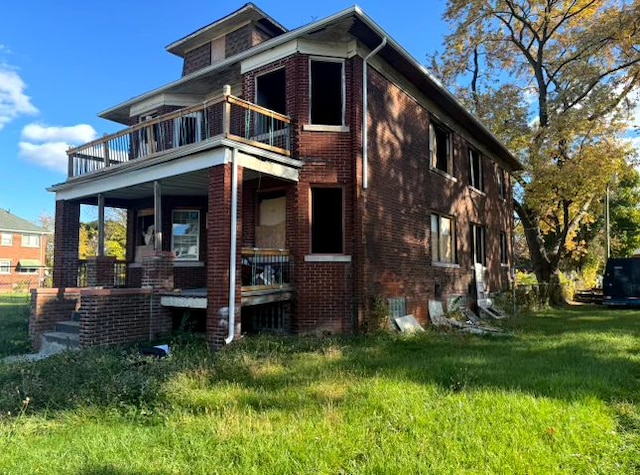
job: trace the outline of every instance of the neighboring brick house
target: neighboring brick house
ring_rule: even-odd
[[[25,291],[42,286],[47,272],[45,264],[47,237],[51,233],[45,229],[15,215],[6,210],[0,208],[0,293],[18,290]]]
[[[69,151],[69,179],[50,188],[56,196],[54,287],[78,298],[82,324],[81,345],[132,340],[125,329],[137,319],[126,312],[135,288],[149,296],[148,336],[171,327],[171,316],[185,307],[203,312],[208,342],[215,348],[244,331],[262,331],[354,333],[368,316],[373,302],[387,301],[394,313],[410,312],[427,325],[429,300],[475,295],[475,279],[483,279],[491,292],[508,286],[512,261],[513,212],[510,173],[521,166],[511,153],[422,66],[356,6],[297,29],[288,31],[251,3],[237,11],[169,45],[166,50],[184,59],[182,78],[104,111],[100,116],[129,126],[124,130]],[[78,229],[81,204],[115,207],[128,210],[127,289],[75,289],[78,275]],[[100,254],[88,264],[89,287],[114,287],[113,260]]]

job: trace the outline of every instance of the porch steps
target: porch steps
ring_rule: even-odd
[[[55,326],[55,332],[67,333],[74,334],[79,334],[80,328],[80,321],[68,321],[58,322]]]
[[[50,352],[55,352],[63,350],[70,350],[79,349],[80,316],[80,312],[73,311],[71,315],[71,320],[56,323],[54,331],[42,333],[42,348],[48,348]]]

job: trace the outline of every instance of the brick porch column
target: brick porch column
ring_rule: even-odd
[[[172,252],[159,251],[150,255],[143,257],[141,266],[142,268],[142,280],[141,287],[152,287],[158,289],[174,289],[174,279],[173,264],[174,256]]]
[[[206,338],[211,349],[220,349],[224,344],[224,340],[228,335],[229,277],[231,217],[232,169],[231,163],[211,168],[209,177],[208,214],[207,241],[207,286],[208,292],[206,330]],[[239,335],[241,324],[240,318],[241,312],[241,219],[240,206],[238,206],[238,219],[237,232],[235,317],[236,339]],[[242,203],[242,168],[238,166],[238,203]]]
[[[99,287],[110,288],[114,287],[114,266],[116,261],[116,257],[109,257],[105,256],[101,257],[95,256],[87,259],[87,285],[90,287]]]
[[[73,287],[77,287],[79,251],[80,202],[57,200],[56,205],[54,247],[53,287],[58,288]]]

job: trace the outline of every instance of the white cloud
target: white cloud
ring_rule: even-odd
[[[0,130],[10,121],[21,115],[33,115],[38,113],[38,109],[31,103],[31,98],[25,94],[26,84],[15,70],[6,64],[0,64]]]
[[[41,144],[34,144],[26,142],[19,142],[19,146],[20,156],[25,159],[36,164],[61,172],[66,172],[68,160],[66,152],[70,145],[63,142],[52,142]]]
[[[49,126],[33,123],[25,126],[22,131],[22,138],[31,142],[53,142],[60,141],[69,142],[75,144],[80,144],[89,142],[96,138],[97,134],[94,128],[87,124],[80,124],[73,126],[63,127]]]
[[[36,164],[61,172],[66,172],[68,161],[66,152],[69,148],[89,142],[96,138],[98,134],[93,127],[87,124],[79,124],[74,126],[60,127],[33,123],[25,126],[22,131],[23,141],[19,142],[19,153],[22,158]]]

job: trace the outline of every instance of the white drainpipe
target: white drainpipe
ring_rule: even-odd
[[[237,237],[237,206],[238,186],[237,149],[233,148],[232,153],[231,211],[230,250],[229,277],[228,331],[228,336],[225,340],[226,345],[233,341],[235,332],[235,309],[236,287],[236,257],[237,247],[236,243]]]
[[[363,147],[363,189],[368,189],[368,91],[367,80],[368,76],[367,72],[369,59],[379,52],[387,43],[387,38],[383,37],[381,43],[364,58],[363,63],[363,85],[362,89],[363,91],[362,95],[363,99],[363,123],[362,127],[363,141],[362,139]]]

